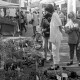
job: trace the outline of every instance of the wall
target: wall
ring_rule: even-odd
[[[58,4],[61,11],[61,4],[64,4],[65,2],[65,0],[59,0],[55,1],[55,2],[57,6]]]
[[[70,12],[74,12],[76,15],[76,0],[67,0],[67,11],[68,15]]]
[[[21,1],[20,6],[23,7],[24,7],[24,1],[26,0],[19,0]]]
[[[76,7],[80,7],[80,0],[76,0],[76,5],[77,3]]]
[[[15,3],[19,4],[19,0],[1,0],[4,1],[14,3]]]
[[[27,7],[27,1],[25,0],[20,0],[20,6],[23,7]]]

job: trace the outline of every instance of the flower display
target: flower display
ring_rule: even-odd
[[[25,38],[21,37],[23,38],[19,37],[21,38],[15,38],[17,39],[13,38],[14,39],[8,38],[0,40],[0,53],[2,61],[4,61],[5,78],[14,78],[14,76],[15,76],[15,80],[17,77],[20,78],[22,76],[22,78],[25,77],[26,79],[25,75],[27,74],[29,75],[29,78],[31,78],[31,76],[34,78],[34,76],[31,75],[35,75],[36,75],[36,65],[38,68],[38,66],[40,62],[43,58],[42,54],[37,50],[36,49],[35,43],[33,39],[29,38]],[[24,75],[18,76],[18,74],[20,74],[21,73],[25,74]],[[17,73],[15,74],[17,75],[11,76],[14,74],[12,73],[15,73],[16,72],[17,69]],[[20,71],[18,71],[17,68],[18,66],[20,69]],[[29,80],[28,78],[27,80]],[[32,78],[31,80],[33,80]]]
[[[42,54],[38,51],[35,49],[35,42],[33,40],[25,38],[17,38],[19,39],[16,39],[12,40],[14,39],[9,39],[8,41],[8,39],[4,41],[4,40],[1,41],[0,44],[1,42],[0,47],[0,51],[2,55],[2,58],[5,58],[3,59],[5,62],[8,58],[12,58],[12,59],[16,58],[16,60],[19,59],[23,59],[23,57],[25,57],[32,60],[29,61],[35,60],[35,61],[39,59],[39,58],[43,58]]]
[[[74,30],[79,30],[78,25],[78,24],[74,22],[74,24],[72,20],[69,20],[65,26],[64,28],[66,33],[69,33],[73,31]]]

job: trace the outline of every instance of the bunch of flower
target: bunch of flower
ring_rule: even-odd
[[[73,30],[77,30],[75,31],[79,30],[79,29],[78,25],[79,27],[78,23],[76,23],[74,22],[73,24],[72,20],[69,20],[67,24],[66,24],[64,28],[66,33],[69,33],[73,31]]]
[[[23,60],[22,59],[24,56],[25,53],[27,55],[25,57],[28,59],[26,63],[27,65],[31,65],[37,61],[38,62],[43,59],[43,57],[41,53],[39,51],[35,50],[34,44],[35,43],[31,40],[24,39],[12,40],[13,39],[9,40],[5,42],[4,41],[1,45],[0,43],[1,49],[0,50],[2,50],[3,57],[5,55],[4,59],[6,60],[8,58],[16,58],[16,60],[19,59]],[[27,46],[24,46],[25,45]],[[24,48],[25,48],[25,49],[24,50]]]

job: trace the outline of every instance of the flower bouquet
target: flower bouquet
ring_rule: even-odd
[[[36,72],[36,65],[37,67],[43,58],[42,54],[37,50],[36,50],[34,46],[35,46],[35,42],[33,42],[33,40],[25,38],[26,39],[21,38],[23,39],[19,38],[18,39],[14,39],[13,41],[13,39],[9,39],[0,41],[0,51],[4,58],[5,59],[3,59],[5,63],[3,64],[7,64],[8,62],[8,65],[9,63],[11,67],[11,64],[14,64],[14,62],[18,64],[17,65],[21,68],[19,69],[23,69],[23,72],[21,72],[25,74],[23,75],[28,74],[29,76],[29,77],[33,75],[37,75],[35,74]],[[12,76],[13,74],[9,76],[13,77]],[[11,71],[12,73],[14,73],[12,71],[14,70]],[[10,73],[10,71],[7,71],[8,72]],[[7,76],[9,75],[4,74]],[[26,46],[23,45],[27,44],[26,45]],[[22,58],[25,57],[25,59]],[[23,55],[26,54],[25,56]],[[7,61],[7,63],[5,62]],[[33,80],[32,78],[31,80]],[[11,59],[13,60],[10,60]],[[32,73],[34,74],[31,74]]]
[[[75,30],[79,30],[78,25],[77,23],[73,23],[72,20],[69,20],[67,24],[66,24],[64,28],[66,33],[69,33]]]

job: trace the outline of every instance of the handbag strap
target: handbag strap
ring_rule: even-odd
[[[78,32],[76,31],[77,36],[78,38],[77,43],[79,43],[79,38],[80,40],[79,35],[80,37],[80,32]]]

